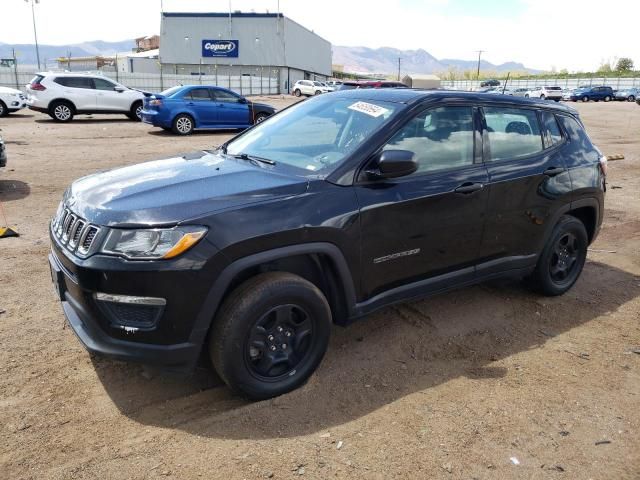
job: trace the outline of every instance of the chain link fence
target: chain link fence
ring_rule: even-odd
[[[587,77],[583,78],[545,78],[523,79],[509,79],[506,83],[506,87],[510,89],[521,88],[531,88],[539,86],[558,86],[564,89],[574,89],[580,86],[609,86],[616,90],[635,87],[640,88],[640,78],[618,77],[614,78],[608,77]],[[478,90],[483,80],[458,80],[450,81],[442,80],[441,84],[443,88],[458,90]],[[501,87],[505,85],[505,80],[501,80]]]
[[[194,84],[218,86],[230,89],[241,95],[267,95],[280,94],[280,82],[279,73],[274,73],[270,70],[267,75],[206,75],[155,73],[129,73],[101,70],[100,74],[128,87],[156,93],[177,85],[190,85]],[[25,91],[25,85],[29,83],[37,72],[32,69],[25,69],[19,67],[0,67],[0,86],[5,86]]]

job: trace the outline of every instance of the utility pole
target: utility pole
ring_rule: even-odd
[[[476,79],[478,80],[479,79],[480,67],[481,58],[481,54],[485,52],[484,50],[477,50],[478,54],[477,71]]]
[[[41,67],[39,53],[39,47],[38,43],[36,26],[35,15],[35,9],[34,4],[38,4],[40,0],[26,0],[24,1],[28,3],[31,2],[32,12],[32,18],[34,34],[35,43],[37,60],[38,66],[38,71],[40,71]]]
[[[398,57],[398,67],[397,80],[400,81],[401,67],[401,57]]]

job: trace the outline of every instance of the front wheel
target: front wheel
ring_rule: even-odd
[[[331,325],[331,312],[326,299],[320,290],[310,282],[296,275],[284,272],[269,272],[253,277],[234,290],[224,303],[216,317],[210,333],[209,352],[215,370],[232,390],[252,400],[261,400],[281,395],[301,386],[312,374],[320,363],[327,349]]]
[[[294,96],[299,97],[301,96],[301,91],[299,89],[295,89],[294,92]]]
[[[553,231],[538,260],[537,266],[530,279],[534,287],[544,295],[555,296],[563,294],[572,287],[580,275],[586,259],[588,243],[588,236],[583,223],[577,218],[566,215],[560,219]]]
[[[543,93],[540,97],[541,100],[545,100],[546,98],[546,97]]]
[[[525,98],[529,98],[529,94],[525,94],[524,96]]]
[[[140,121],[142,120],[141,113],[143,109],[143,105],[141,101],[137,101],[135,102],[134,102],[130,109],[129,113],[127,115],[128,118],[134,121]]]
[[[0,117],[4,117],[4,116],[8,115],[9,112],[5,104],[0,99]]]
[[[630,95],[627,99],[627,101],[631,102],[635,101],[635,97],[632,95]]]
[[[267,117],[268,119],[268,114],[264,113],[257,113],[254,120],[254,124],[257,124],[263,122]]]
[[[322,92],[320,90],[316,90],[314,94],[315,95],[320,95]]]
[[[611,99],[611,97],[609,96],[605,96],[604,99],[605,102],[609,102]]]
[[[173,122],[172,129],[174,133],[181,135],[188,135],[192,133],[194,129],[194,120],[190,115],[186,114],[180,114],[175,117]]]

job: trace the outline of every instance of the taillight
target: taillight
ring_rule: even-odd
[[[607,174],[608,160],[607,156],[602,155],[604,156],[600,156],[599,161],[600,171],[601,169],[602,174],[606,177]]]
[[[35,83],[31,84],[31,89],[37,91],[42,91],[46,90],[46,87],[40,83]]]

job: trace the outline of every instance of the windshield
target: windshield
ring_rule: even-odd
[[[328,94],[298,103],[246,132],[227,145],[227,155],[246,155],[270,160],[299,169],[301,175],[327,176],[348,155],[370,137],[372,133],[388,122],[400,108],[400,104],[351,98],[336,98]]]
[[[179,91],[182,87],[183,86],[175,86],[161,92],[160,94],[166,97],[168,97],[174,94]]]

